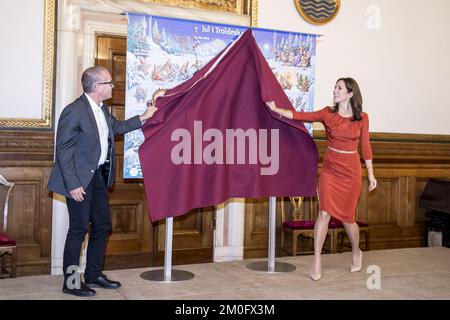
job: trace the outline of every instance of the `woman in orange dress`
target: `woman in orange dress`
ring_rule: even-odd
[[[319,280],[321,276],[321,253],[328,229],[328,224],[331,216],[341,220],[348,235],[352,246],[352,262],[350,272],[360,271],[362,267],[362,252],[359,248],[359,228],[355,220],[356,208],[360,194],[361,182],[361,166],[358,151],[358,145],[361,141],[362,155],[368,171],[369,191],[375,190],[377,183],[373,172],[372,157],[372,152],[369,140],[369,124],[368,115],[362,111],[362,96],[358,85],[353,78],[340,78],[336,83],[334,90],[334,107],[327,107],[315,112],[297,112],[286,109],[278,108],[273,101],[265,103],[271,110],[281,115],[291,119],[310,122],[322,122],[326,130],[328,143],[319,180],[319,211],[314,230],[314,262],[310,276],[314,280]]]

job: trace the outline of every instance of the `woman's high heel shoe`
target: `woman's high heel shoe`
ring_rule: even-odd
[[[315,281],[317,281],[321,279],[321,275],[320,273],[318,274],[310,274],[310,278]]]
[[[321,263],[319,262],[314,262],[314,263],[311,269],[310,270],[310,278],[315,281],[317,281],[321,279]]]
[[[357,272],[361,271],[362,267],[362,256],[363,254],[361,250],[359,250],[360,252],[359,262],[358,265],[354,266],[352,262],[351,268],[350,271],[351,272]]]

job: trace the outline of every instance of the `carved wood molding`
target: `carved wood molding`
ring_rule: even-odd
[[[438,166],[441,168],[450,168],[450,136],[442,135],[406,134],[378,133],[373,133],[371,136],[371,142],[374,153],[374,160],[377,164],[377,168],[381,164],[392,166],[399,165],[412,167],[423,166]],[[32,153],[40,153],[43,161],[42,154],[46,154],[48,159],[53,159],[54,137],[53,132],[29,132],[20,130],[14,131],[5,130],[0,132],[0,160],[13,160],[15,155],[20,155],[29,154],[30,160],[37,160]],[[324,153],[327,145],[324,131],[314,131],[314,137],[322,157]]]
[[[253,27],[257,27],[258,25],[258,0],[251,0],[251,1],[250,5],[249,3],[250,9],[247,13],[251,15],[251,26]]]
[[[36,132],[14,131],[0,131],[0,152],[11,151],[5,149],[22,149],[16,151],[19,152],[25,148],[38,149],[49,149],[53,152],[54,145],[53,136],[53,132]]]
[[[251,9],[248,5],[258,1],[252,0],[139,0],[137,1],[168,5],[187,8],[195,8],[211,10],[215,10],[240,14],[251,14]]]
[[[24,148],[30,148],[49,149],[53,149],[53,142],[51,141],[39,141],[33,140],[35,141],[23,140],[0,140],[0,148],[10,149],[17,148],[23,149]]]
[[[405,142],[412,143],[419,142],[442,143],[450,144],[450,135],[445,135],[423,134],[415,134],[393,133],[385,133],[375,132],[370,134],[370,140],[373,141],[396,142]],[[324,130],[314,130],[313,135],[314,139],[322,140],[326,139],[326,134]]]
[[[412,166],[433,165],[437,164],[443,168],[450,167],[450,135],[413,134],[383,133],[371,133],[370,138],[374,156],[374,162],[381,164],[397,165],[406,164]],[[322,157],[327,146],[325,131],[316,130],[313,135]]]
[[[31,166],[36,167],[50,167],[53,161],[54,145],[54,139],[53,132],[44,132],[8,131],[0,131],[0,167],[27,167]]]

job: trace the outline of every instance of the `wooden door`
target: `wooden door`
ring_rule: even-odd
[[[164,248],[165,220],[152,224],[147,214],[146,201],[142,179],[123,180],[123,136],[116,136],[116,181],[109,195],[110,211],[112,220],[113,230],[108,242],[106,250],[106,268],[110,269],[143,267],[163,264]],[[208,207],[194,210],[183,216],[174,219],[173,240],[173,264],[211,262],[213,255],[213,221],[214,207]],[[105,103],[111,106],[111,113],[119,120],[124,119],[125,113],[126,46],[126,37],[99,35],[97,39],[97,48],[96,65],[104,66],[110,71],[115,84],[112,98]]]

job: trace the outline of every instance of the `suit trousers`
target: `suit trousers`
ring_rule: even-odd
[[[95,173],[90,183],[85,190],[84,201],[78,202],[66,196],[66,200],[69,213],[69,228],[65,244],[63,260],[63,268],[65,279],[71,275],[67,273],[67,268],[74,265],[79,266],[80,255],[81,247],[90,226],[85,274],[85,281],[93,280],[102,274],[106,241],[110,233],[112,225],[109,213],[108,198],[108,192],[105,181],[102,174],[101,166]]]

